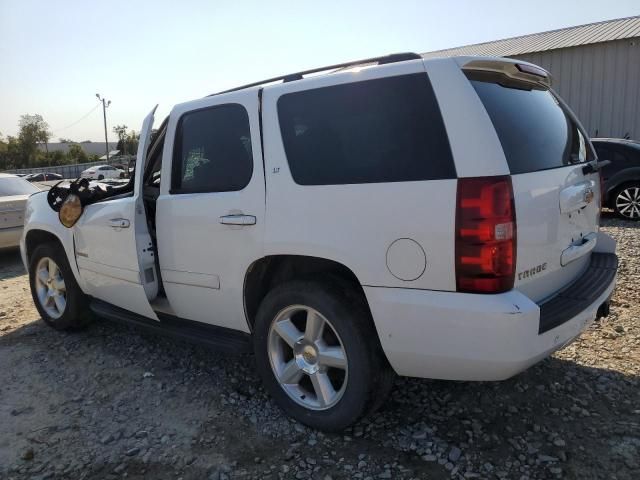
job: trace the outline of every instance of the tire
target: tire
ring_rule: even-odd
[[[104,179],[105,178],[104,175],[99,175],[98,178],[99,181]]]
[[[640,220],[640,182],[631,182],[618,187],[613,193],[611,202],[611,206],[617,216],[626,220],[631,220],[636,221]]]
[[[58,330],[77,329],[87,324],[90,319],[87,298],[79,287],[71,270],[65,253],[60,246],[54,243],[45,243],[36,247],[29,260],[29,279],[33,301],[39,313],[46,324]],[[60,300],[63,296],[64,305]]]
[[[257,369],[267,390],[286,414],[311,427],[326,431],[341,431],[381,405],[390,391],[395,376],[384,356],[366,304],[350,284],[346,293],[340,282],[308,280],[298,280],[279,285],[267,294],[257,312],[253,338]],[[320,335],[312,335],[314,329],[308,325],[319,325],[318,321],[324,324]]]

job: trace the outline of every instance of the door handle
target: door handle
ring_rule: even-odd
[[[256,217],[251,215],[237,214],[233,214],[231,215],[226,215],[219,218],[220,223],[226,225],[238,225],[242,226],[251,225],[256,225]]]
[[[109,220],[109,226],[113,228],[129,228],[130,224],[130,220],[123,218],[115,218]]]

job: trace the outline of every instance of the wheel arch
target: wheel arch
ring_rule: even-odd
[[[635,183],[640,185],[640,167],[631,168],[625,169],[617,173],[607,180],[606,185],[606,191],[605,198],[607,206],[613,207],[614,198],[614,194],[617,190],[626,185]]]
[[[83,291],[83,284],[77,266],[74,255],[74,251],[73,236],[71,231],[67,232],[67,238],[61,238],[59,234],[51,230],[39,226],[29,229],[24,236],[24,259],[25,267],[29,272],[29,266],[33,252],[39,245],[46,243],[53,243],[60,247],[66,256],[71,270],[74,276],[76,281]]]
[[[25,236],[25,253],[28,262],[32,254],[36,247],[44,243],[54,243],[64,249],[63,243],[58,236],[49,231],[40,229],[32,229],[27,232]]]
[[[270,290],[279,284],[298,278],[308,278],[315,275],[331,275],[353,286],[357,293],[361,295],[368,309],[368,303],[360,282],[354,272],[347,266],[339,262],[325,258],[319,257],[299,255],[269,255],[261,258],[253,262],[246,271],[243,289],[243,295],[246,318],[252,332],[257,310],[262,300]]]

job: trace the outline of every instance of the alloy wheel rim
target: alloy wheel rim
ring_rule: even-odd
[[[631,219],[640,219],[640,187],[630,187],[621,191],[616,198],[616,206],[618,211],[624,216]]]
[[[53,319],[58,319],[63,315],[66,308],[66,287],[62,273],[55,261],[48,257],[42,257],[39,261],[36,267],[35,274],[35,284],[38,301],[45,312]]]
[[[338,403],[344,394],[348,379],[348,361],[342,340],[329,320],[313,308],[302,305],[293,305],[284,309],[277,314],[270,327],[268,342],[268,353],[273,374],[281,387],[290,398],[303,407],[314,410],[326,410]]]

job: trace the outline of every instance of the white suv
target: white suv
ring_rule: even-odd
[[[97,314],[236,352],[253,349],[264,385],[284,411],[310,426],[328,430],[341,430],[383,402],[395,375],[461,380],[501,380],[516,374],[575,339],[598,316],[607,314],[617,269],[614,240],[598,231],[600,198],[599,164],[586,134],[570,110],[549,87],[549,74],[535,65],[507,59],[465,57],[425,60],[414,54],[400,54],[286,76],[176,105],[152,139],[153,111],[144,121],[134,178],[124,187],[58,189],[30,197],[21,249],[36,305],[45,322],[58,329],[81,326],[88,308]],[[324,69],[330,73],[304,77]]]

